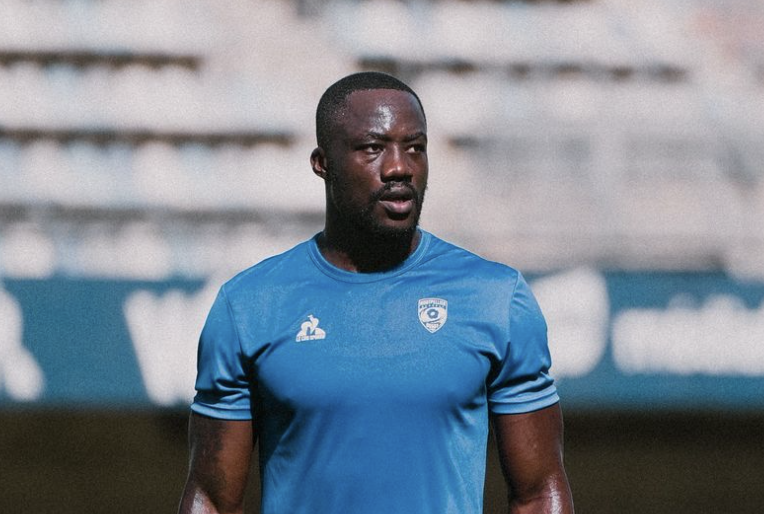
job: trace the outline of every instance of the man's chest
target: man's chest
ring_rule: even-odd
[[[491,321],[482,316],[479,307],[470,298],[444,287],[435,291],[410,289],[372,294],[350,290],[342,294],[294,298],[288,304],[289,315],[280,316],[261,337],[268,339],[252,362],[253,380],[257,385],[258,393],[269,407],[287,411],[355,408],[360,405],[406,405],[413,409],[449,412],[463,408],[474,408],[485,401],[485,381],[495,359],[493,339],[500,336],[501,330]]]

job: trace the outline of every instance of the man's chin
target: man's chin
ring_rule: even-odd
[[[371,209],[361,212],[356,219],[356,226],[361,231],[376,239],[385,240],[392,242],[397,241],[409,240],[416,233],[419,221],[419,209],[415,208],[407,213],[398,215],[391,213],[386,210],[382,209],[375,210]]]
[[[414,222],[391,224],[374,223],[371,227],[370,231],[373,235],[382,239],[398,240],[405,239],[410,239],[416,232],[418,225],[417,221]]]

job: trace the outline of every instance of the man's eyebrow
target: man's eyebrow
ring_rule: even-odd
[[[425,132],[421,131],[405,136],[403,139],[404,142],[408,142],[416,140],[422,138],[426,141],[427,141],[427,136]]]
[[[386,141],[392,139],[387,134],[370,131],[366,133],[365,133],[363,137],[365,139],[375,139],[384,140]]]
[[[401,139],[405,142],[408,142],[423,138],[427,141],[427,134],[423,131],[418,131],[418,132],[406,135]],[[387,141],[393,139],[387,134],[370,131],[365,134],[365,138],[373,139],[377,139]]]

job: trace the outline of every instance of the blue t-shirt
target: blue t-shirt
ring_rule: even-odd
[[[259,435],[263,514],[392,514],[480,514],[482,509],[489,411],[498,414],[526,413],[557,403],[557,392],[548,371],[550,363],[544,318],[525,280],[515,269],[483,259],[421,230],[420,245],[399,267],[384,273],[352,273],[337,268],[323,258],[314,238],[242,272],[221,288],[201,335],[198,357],[197,394],[191,409],[202,415],[229,420],[252,420]]]

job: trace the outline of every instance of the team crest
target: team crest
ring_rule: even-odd
[[[438,298],[423,298],[418,300],[418,316],[421,323],[430,333],[434,333],[440,329],[446,322],[447,318],[448,303],[446,300]]]

